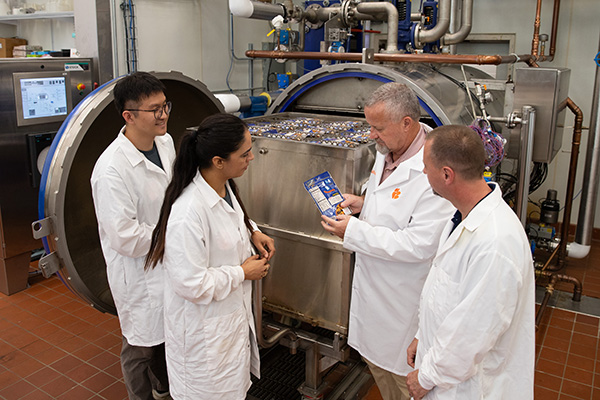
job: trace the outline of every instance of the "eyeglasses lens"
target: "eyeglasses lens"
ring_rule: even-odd
[[[161,107],[154,110],[154,115],[155,119],[159,119],[162,118],[163,114],[163,110],[168,116],[170,114],[172,107],[172,103],[169,101],[168,101]]]

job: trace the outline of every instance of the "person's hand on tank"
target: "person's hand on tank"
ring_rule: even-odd
[[[336,219],[330,218],[324,215],[321,216],[323,220],[321,223],[324,229],[332,234],[337,236],[343,239],[344,237],[346,228],[350,220],[351,216],[342,214],[336,216]]]
[[[275,253],[275,249],[274,240],[270,237],[263,233],[259,231],[253,231],[251,238],[252,242],[258,251],[260,256],[268,261],[272,258]]]

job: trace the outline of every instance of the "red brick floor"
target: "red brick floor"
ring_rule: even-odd
[[[96,399],[119,400],[127,398],[119,361],[121,338],[119,324],[116,317],[97,311],[69,291],[55,275],[47,281],[40,277],[34,279],[30,288],[9,297],[0,293],[0,399],[15,400],[71,399],[76,400]]]
[[[536,337],[535,400],[600,400],[600,349],[598,345],[599,339],[599,318],[558,309],[548,308]],[[381,396],[375,384],[363,400],[382,400]]]

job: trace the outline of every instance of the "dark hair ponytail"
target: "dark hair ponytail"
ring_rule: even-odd
[[[251,224],[244,205],[239,195],[238,188],[236,184],[233,179],[229,179],[228,181],[233,192],[243,212],[244,216],[244,223],[250,233],[254,230]]]
[[[193,180],[199,170],[210,167],[214,156],[218,156],[225,159],[242,145],[247,126],[241,119],[230,114],[216,114],[206,118],[197,129],[185,136],[181,143],[179,151],[174,163],[172,179],[167,188],[157,224],[152,234],[150,249],[145,261],[145,269],[152,268],[164,257],[165,247],[166,229],[172,206],[183,191]],[[244,221],[247,228],[252,231],[251,225],[247,216],[245,208],[239,196],[236,184],[230,179],[229,184],[244,213]]]
[[[172,179],[167,188],[156,227],[153,231],[152,236],[150,249],[145,261],[145,269],[152,268],[163,258],[165,249],[165,240],[167,224],[170,214],[172,206],[183,191],[193,180],[198,170],[198,160],[196,152],[196,132],[184,136],[181,143],[179,153],[174,162]]]

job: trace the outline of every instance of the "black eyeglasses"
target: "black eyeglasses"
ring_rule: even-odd
[[[126,109],[123,111],[136,111],[149,112],[153,112],[154,114],[155,119],[159,119],[163,116],[163,112],[169,115],[171,110],[172,110],[172,104],[169,100],[161,106],[155,109],[148,110],[142,109]]]

